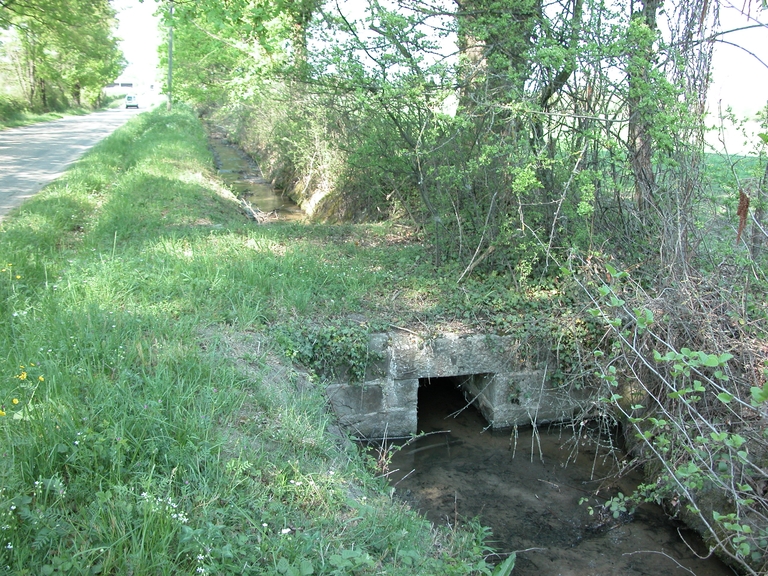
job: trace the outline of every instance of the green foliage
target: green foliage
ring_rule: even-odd
[[[619,519],[624,514],[628,514],[630,515],[634,513],[635,507],[631,499],[626,496],[620,491],[616,496],[608,500],[604,505],[606,510],[611,514],[614,519]]]
[[[0,95],[0,122],[5,122],[9,120],[14,120],[20,117],[23,113],[27,111],[27,104],[19,98],[3,94],[4,95]]]
[[[279,325],[273,328],[273,333],[276,340],[283,348],[287,357],[328,377],[337,378],[347,377],[353,382],[362,382],[371,363],[382,359],[369,349],[370,327],[354,323],[334,322],[320,326],[311,324],[291,325]]]
[[[0,27],[10,29],[1,49],[6,59],[14,62],[15,70],[3,73],[7,85],[23,96],[27,106],[36,111],[62,110],[72,106],[101,104],[102,87],[115,79],[126,65],[114,35],[115,11],[106,0],[90,0],[83,2],[68,0],[46,0],[42,2],[21,0],[10,6],[0,5]]]
[[[642,300],[633,291],[641,292],[627,272],[605,265],[607,283],[597,282],[595,307],[590,310],[591,316],[602,319],[612,336],[611,349],[595,351],[599,379],[605,384],[601,401],[635,431],[636,453],[643,453],[655,482],[640,486],[629,498],[637,502],[645,500],[663,504],[684,518],[699,517],[693,522],[706,527],[708,544],[750,571],[765,564],[766,538],[755,533],[766,528],[754,519],[767,503],[756,495],[754,486],[765,477],[759,463],[766,459],[763,450],[750,448],[763,433],[761,427],[744,420],[733,423],[736,414],[752,405],[759,407],[765,399],[763,388],[754,386],[749,390],[733,371],[737,347],[730,347],[734,352],[715,352],[673,345],[678,319],[656,314],[653,309],[632,304]],[[698,321],[701,334],[709,319],[689,319],[682,334],[689,338],[696,332],[689,328]],[[611,511],[621,511],[621,502],[611,502]],[[647,371],[637,371],[638,362],[646,366]]]

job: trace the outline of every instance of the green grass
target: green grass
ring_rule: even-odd
[[[486,530],[470,520],[462,529],[437,529],[395,500],[363,455],[334,431],[319,381],[292,368],[277,335],[296,343],[302,327],[331,328],[353,340],[367,326],[349,315],[361,312],[402,322],[424,317],[453,319],[459,312],[441,303],[441,286],[427,286],[431,269],[420,247],[389,226],[338,227],[290,225],[258,226],[246,220],[215,178],[203,130],[190,110],[142,113],[88,154],[65,176],[20,207],[0,225],[0,459],[0,568],[15,574],[488,574],[491,570],[484,560]],[[389,309],[395,289],[404,294],[397,312]]]
[[[94,108],[82,106],[74,107],[61,111],[56,112],[38,113],[16,108],[2,106],[2,100],[0,100],[0,130],[17,127],[58,120],[66,116],[85,115],[92,113]],[[116,107],[122,102],[122,97],[106,97],[104,104],[98,109],[104,109]]]

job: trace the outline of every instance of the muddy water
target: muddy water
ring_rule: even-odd
[[[269,181],[264,179],[258,164],[234,144],[230,143],[225,136],[214,129],[209,129],[209,142],[219,174],[238,199],[245,200],[252,206],[266,213],[273,213],[277,220],[284,221],[295,221],[300,220],[305,216],[300,208],[289,198],[277,192]]]
[[[485,430],[487,423],[478,412],[470,408],[453,417],[448,417],[466,404],[462,395],[447,378],[419,388],[419,428],[424,432],[447,431],[426,436],[393,453],[388,477],[397,494],[427,515],[434,524],[452,525],[476,517],[493,532],[490,542],[498,553],[518,552],[514,575],[643,575],[694,574],[701,576],[733,574],[728,568],[714,559],[700,560],[683,541],[681,536],[702,556],[707,552],[692,532],[672,524],[656,506],[644,505],[631,517],[625,514],[617,521],[609,514],[602,514],[600,504],[620,491],[627,495],[642,480],[638,472],[614,480],[615,462],[604,447],[596,451],[596,443],[588,440],[576,443],[571,430],[550,428],[532,436],[532,430],[518,430],[516,444],[514,433],[494,434]]]

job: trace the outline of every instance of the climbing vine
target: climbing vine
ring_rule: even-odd
[[[603,262],[602,270],[584,265],[575,277],[586,292],[594,295],[589,315],[601,319],[605,332],[602,346],[594,351],[596,378],[600,383],[602,408],[624,425],[631,456],[645,467],[647,480],[631,497],[634,502],[651,501],[664,505],[670,515],[681,518],[704,534],[711,549],[750,574],[763,574],[768,567],[768,439],[766,411],[768,369],[762,343],[740,327],[744,319],[722,294],[714,299],[716,287],[702,283],[669,288],[665,297],[652,298],[629,274]]]

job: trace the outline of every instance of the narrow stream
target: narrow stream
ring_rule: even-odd
[[[643,505],[631,516],[622,513],[617,521],[598,505],[621,492],[628,495],[642,479],[639,471],[614,479],[614,460],[604,447],[596,451],[594,442],[574,442],[571,429],[558,428],[540,429],[535,436],[530,428],[518,430],[516,441],[514,433],[491,434],[483,417],[473,407],[460,411],[467,404],[453,379],[444,378],[423,383],[419,391],[419,429],[425,433],[444,431],[423,437],[392,454],[388,478],[398,495],[423,512],[434,524],[452,525],[474,516],[492,529],[491,545],[500,553],[518,552],[514,575],[654,575],[694,574],[700,576],[730,575],[734,572],[714,558],[702,560],[695,555],[706,556],[706,548],[693,532],[671,522],[657,506]]]
[[[238,199],[245,201],[253,207],[273,216],[270,220],[287,221],[294,221],[301,220],[304,216],[303,212],[291,199],[275,190],[271,183],[264,179],[258,164],[237,146],[229,142],[223,133],[214,128],[208,127],[209,142],[219,174]]]

